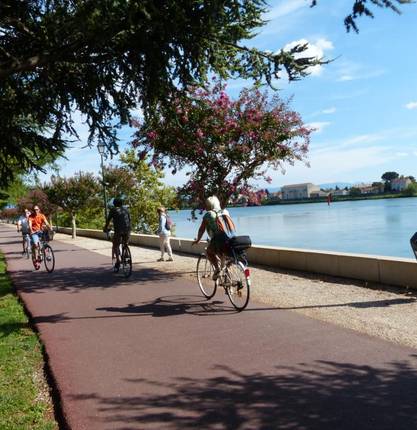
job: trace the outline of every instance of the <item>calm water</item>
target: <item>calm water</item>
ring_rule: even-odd
[[[333,203],[329,206],[325,203],[267,206],[229,209],[237,227],[238,234],[250,234],[253,244],[346,252],[414,258],[409,243],[409,239],[417,229],[417,198],[391,199],[354,201]],[[170,213],[176,225],[176,236],[194,239],[202,218],[194,222],[190,220],[190,210],[175,212]]]

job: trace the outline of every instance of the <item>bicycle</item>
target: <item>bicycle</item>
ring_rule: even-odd
[[[117,266],[117,259],[115,254],[112,249],[112,265],[114,273],[118,273],[121,267],[123,275],[127,278],[131,276],[132,272],[132,261],[131,252],[128,243],[124,243],[123,242],[119,245],[120,265],[118,268]],[[113,236],[114,232],[110,230],[106,232],[107,239],[112,241]]]
[[[251,281],[250,278],[250,271],[246,257],[245,250],[251,246],[249,236],[238,236],[229,240],[229,254],[223,256],[220,272],[216,280],[213,281],[214,267],[208,259],[206,249],[199,257],[196,270],[199,287],[202,293],[206,299],[211,299],[216,293],[218,286],[223,287],[230,301],[236,310],[240,312],[245,309],[249,302]]]
[[[53,272],[55,265],[55,258],[53,250],[51,246],[47,242],[51,240],[53,236],[53,232],[44,232],[39,238],[39,258],[37,253],[36,245],[32,244],[31,248],[32,260],[35,270],[39,270],[41,265],[40,264],[43,260],[46,271],[49,273]]]

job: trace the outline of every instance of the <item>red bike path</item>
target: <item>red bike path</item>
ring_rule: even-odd
[[[355,429],[417,429],[417,351],[299,315],[290,311],[251,302],[247,310],[236,314],[225,296],[219,291],[212,301],[203,301],[196,283],[136,264],[131,279],[127,280],[111,273],[109,259],[97,253],[57,241],[52,242],[56,257],[56,267],[54,273],[35,272],[30,262],[22,257],[19,237],[10,226],[0,225],[0,246],[7,259],[9,273],[40,334],[60,399],[64,427],[76,430],[139,429],[327,429],[332,430]]]

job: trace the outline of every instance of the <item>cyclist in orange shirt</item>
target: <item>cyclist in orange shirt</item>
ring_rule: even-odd
[[[33,211],[29,217],[29,227],[31,238],[32,247],[35,247],[37,251],[37,258],[39,265],[41,260],[40,251],[40,247],[39,240],[43,234],[44,228],[51,228],[47,220],[45,214],[41,213],[40,209],[38,205],[34,205]]]

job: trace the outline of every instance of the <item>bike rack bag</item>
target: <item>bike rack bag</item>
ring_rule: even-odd
[[[413,250],[414,254],[417,260],[417,232],[411,237],[410,242],[411,246]]]
[[[243,251],[251,247],[253,245],[249,236],[236,236],[231,238],[230,237],[229,243],[230,247],[236,251]]]
[[[44,233],[44,237],[46,242],[49,242],[53,240],[55,232],[52,230],[45,230]]]

